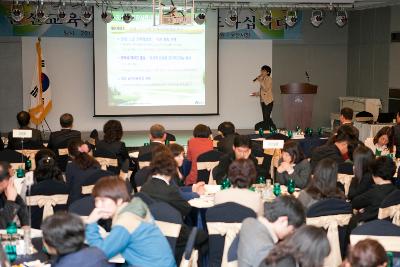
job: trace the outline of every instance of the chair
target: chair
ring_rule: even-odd
[[[31,150],[25,149],[23,150],[16,150],[16,152],[23,154],[25,157],[30,159],[31,161],[31,170],[35,170],[36,165],[35,165],[36,163],[34,159],[35,159],[36,152],[37,154],[39,150]]]
[[[161,231],[167,239],[170,245],[173,252],[175,253],[176,242],[180,232],[183,223],[181,214],[174,208],[168,204],[164,202],[156,202],[150,205],[149,204],[149,209],[154,218],[157,225]]]
[[[221,159],[222,153],[220,152],[215,150],[211,150],[206,152],[199,155],[197,159],[197,181],[203,181],[208,184],[216,184],[216,182],[213,178],[212,171],[219,163],[220,157]]]
[[[150,151],[149,153],[141,154],[140,153],[138,157],[138,161],[139,169],[140,169],[150,166],[150,163],[152,159],[152,154]]]
[[[10,163],[24,163],[26,159],[26,158],[23,154],[13,150],[8,149],[4,149],[6,150],[0,151],[0,161],[6,161]]]
[[[350,239],[350,244],[354,245],[358,242],[367,238],[376,240],[384,247],[387,252],[392,252],[397,259],[400,255],[400,227],[388,221],[384,220],[372,220],[374,221],[367,222],[357,227],[351,232]]]
[[[93,188],[97,181],[104,177],[113,175],[113,173],[109,171],[103,170],[99,170],[97,171],[85,179],[81,182],[81,197],[83,197],[92,193]]]
[[[151,175],[151,169],[148,167],[144,167],[137,171],[134,177],[134,181],[136,186],[139,187],[143,186]]]
[[[331,253],[325,260],[324,266],[339,266],[342,262],[342,256],[344,256],[346,252],[347,239],[346,235],[349,222],[352,216],[352,208],[350,204],[344,200],[335,198],[331,198],[318,201],[309,208],[306,214],[306,224],[321,227],[327,230],[327,234],[331,249]]]
[[[69,155],[68,148],[64,147],[66,148],[60,148],[55,150],[55,154],[57,155],[57,164],[61,171],[65,172],[67,164],[69,159]]]
[[[184,254],[182,258],[181,262],[179,266],[182,267],[197,267],[198,251],[194,249],[195,241],[197,233],[197,228],[193,227],[190,234],[187,242],[185,248]]]
[[[89,216],[95,207],[94,204],[94,200],[93,196],[87,196],[85,197],[75,201],[69,206],[68,211],[72,213],[74,213],[82,217]]]
[[[104,149],[99,148],[95,147],[97,148],[93,151],[93,155],[100,165],[103,170],[107,170],[112,172],[115,174],[120,174],[120,168],[117,156],[113,153]]]
[[[343,173],[339,173],[338,176],[338,182],[342,184],[344,187],[344,192],[347,197],[349,190],[351,182],[354,176],[354,175],[345,174]]]
[[[400,226],[400,190],[395,190],[385,198],[381,204],[380,209],[379,207],[378,219],[391,219],[393,224]]]
[[[31,214],[32,228],[40,229],[40,227],[42,220],[58,211],[63,211],[67,210],[68,192],[67,186],[63,183],[58,181],[50,180],[45,180],[33,185],[32,185],[31,189],[27,191],[26,202],[27,206],[30,206],[31,210]]]
[[[149,206],[155,203],[156,203],[156,201],[150,197],[150,196],[143,192],[139,192],[134,194],[134,197],[137,197],[141,199],[145,204]]]
[[[229,202],[220,204],[210,208],[206,211],[206,223],[209,235],[209,266],[213,267],[220,266],[226,266],[228,263],[227,259],[228,251],[233,241],[240,230],[242,222],[245,218],[251,217],[256,218],[256,213],[251,209],[232,202]]]

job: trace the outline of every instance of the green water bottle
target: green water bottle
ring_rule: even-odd
[[[377,157],[381,156],[381,151],[376,148],[375,153],[375,154]]]
[[[392,251],[391,253],[390,251],[386,253],[387,255],[388,260],[387,267],[393,267],[393,260],[394,256]]]
[[[262,176],[259,176],[256,181],[256,184],[266,184],[266,178]]]
[[[258,132],[260,136],[263,136],[264,132],[263,128],[259,128]]]
[[[221,190],[227,189],[231,187],[231,183],[229,179],[230,178],[227,178],[223,179],[223,180],[221,184]]]
[[[20,165],[16,171],[17,177],[18,178],[23,178],[25,176],[25,172],[23,168],[22,168]]]
[[[290,140],[293,136],[293,134],[292,130],[288,130],[288,137]]]
[[[295,190],[295,181],[293,179],[289,179],[287,186],[287,189],[289,194],[293,194]]]
[[[321,127],[319,127],[318,130],[318,136],[321,137],[323,132]]]
[[[17,232],[17,226],[15,222],[11,222],[7,224],[6,232],[9,237],[9,244],[8,242],[5,246],[5,251],[10,262],[14,262],[16,260],[17,256],[16,249],[16,245],[14,236]]]
[[[169,145],[170,143],[170,142],[167,138],[165,141],[165,145]]]
[[[30,170],[32,167],[32,163],[30,159],[28,158],[25,162],[25,169],[26,171],[30,171]]]
[[[273,192],[275,196],[279,196],[281,193],[281,188],[279,183],[275,183],[273,187]]]

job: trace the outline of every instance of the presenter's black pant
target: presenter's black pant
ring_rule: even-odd
[[[272,127],[276,129],[276,125],[274,123],[271,118],[271,114],[273,106],[273,102],[270,103],[266,105],[264,102],[259,102],[261,103],[261,107],[263,115],[263,121],[270,127]]]

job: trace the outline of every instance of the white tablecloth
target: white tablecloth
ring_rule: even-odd
[[[375,136],[379,130],[386,126],[391,126],[395,125],[393,123],[387,124],[368,124],[366,123],[354,122],[354,126],[359,130],[359,137],[360,141],[364,142],[367,138]]]

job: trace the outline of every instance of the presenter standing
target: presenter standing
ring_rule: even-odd
[[[260,102],[263,115],[263,118],[264,124],[265,122],[268,127],[272,127],[276,129],[276,127],[274,123],[271,118],[271,114],[273,106],[272,80],[271,76],[270,78],[271,72],[271,67],[265,65],[261,67],[260,75],[253,80],[253,82],[254,82],[258,81],[260,84],[260,88],[259,92],[254,92],[249,95],[254,96],[259,96],[260,98]]]

